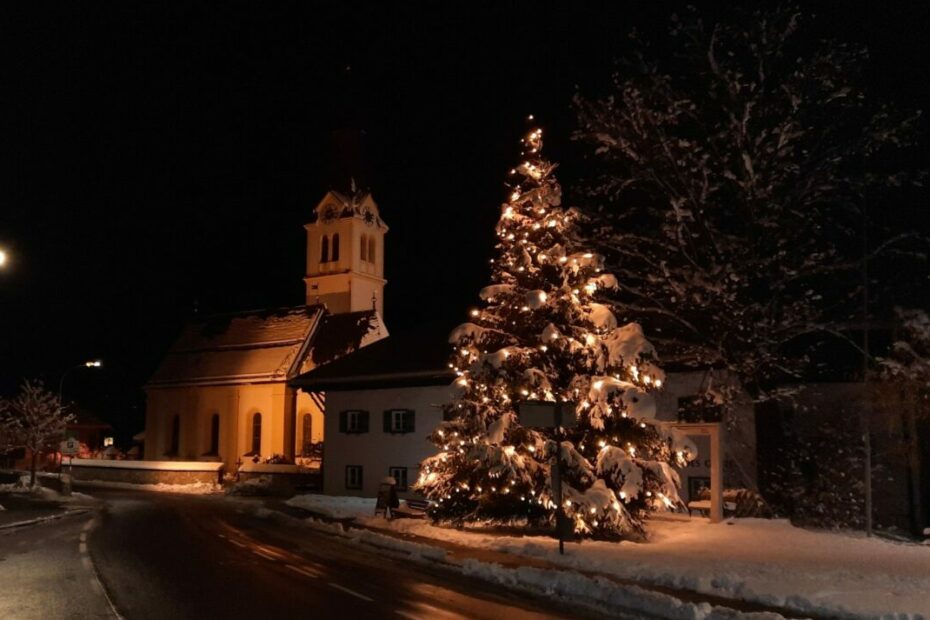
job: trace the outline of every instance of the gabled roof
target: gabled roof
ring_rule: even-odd
[[[291,380],[289,384],[309,392],[320,391],[360,390],[390,387],[437,385],[450,384],[456,377],[448,365],[450,354],[448,338],[452,325],[436,323],[422,326],[414,330],[387,337],[352,354],[305,373]]]
[[[375,309],[355,312],[325,315],[313,339],[308,360],[315,367],[327,364],[389,335]]]
[[[184,384],[218,384],[264,382],[283,380],[295,374],[315,328],[325,311],[323,305],[312,305],[218,315],[188,324],[166,355],[148,383],[148,387]]]

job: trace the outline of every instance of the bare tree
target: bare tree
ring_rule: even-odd
[[[907,234],[878,237],[877,225],[866,217],[866,205],[876,214],[917,190],[921,176],[909,170],[908,150],[914,143],[919,112],[902,112],[871,97],[860,78],[869,56],[864,49],[804,34],[808,16],[785,4],[773,10],[730,12],[726,23],[708,23],[695,11],[673,18],[668,38],[655,48],[634,34],[634,52],[618,65],[609,94],[597,97],[576,96],[575,104],[579,125],[575,138],[591,147],[591,173],[581,200],[601,224],[601,248],[619,279],[620,320],[635,316],[645,324],[662,356],[705,368],[724,369],[739,380],[723,390],[745,389],[756,401],[766,399],[810,368],[812,347],[835,338],[856,344],[846,335],[864,326],[859,306],[861,261],[891,254],[907,261],[919,253]],[[870,248],[863,253],[862,232],[870,227]]]
[[[24,448],[30,453],[30,486],[35,486],[37,462],[40,453],[51,447],[64,436],[67,424],[73,420],[74,416],[67,412],[57,395],[45,389],[43,382],[26,380],[21,385],[19,393],[11,399],[0,399],[0,435],[4,436],[10,448]]]

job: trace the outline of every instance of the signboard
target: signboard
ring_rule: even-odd
[[[60,442],[59,452],[65,456],[73,456],[79,453],[80,447],[80,443],[77,439],[72,437]]]
[[[527,428],[573,428],[577,425],[576,406],[575,402],[527,401],[518,404],[518,413],[520,424]]]

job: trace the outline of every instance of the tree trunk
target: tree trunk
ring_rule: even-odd
[[[36,474],[38,454],[36,450],[31,450],[31,458],[30,481],[30,488],[35,487],[36,481]]]

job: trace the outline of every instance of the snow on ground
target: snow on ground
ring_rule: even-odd
[[[559,556],[557,542],[549,537],[527,536],[507,536],[431,526],[427,521],[406,519],[391,521],[372,516],[374,499],[313,495],[296,497],[288,503],[319,513],[340,518],[355,517],[359,523],[475,547],[539,558],[570,568],[613,575],[618,577],[795,609],[804,612],[843,617],[880,617],[889,614],[903,614],[930,619],[930,547],[869,538],[858,534],[808,530],[794,527],[784,520],[740,519],[727,523],[711,524],[705,519],[656,518],[649,522],[650,543],[584,541],[566,546],[566,556]]]
[[[88,480],[80,480],[76,484],[96,487],[140,490],[169,493],[200,495],[218,494],[222,492],[222,487],[218,484],[202,482],[187,484],[169,484],[165,483],[149,484],[140,484],[112,481]]]
[[[695,604],[684,602],[672,596],[632,586],[617,584],[598,576],[590,577],[574,571],[543,569],[530,567],[508,568],[495,563],[466,559],[459,563],[450,562],[444,549],[425,544],[405,540],[366,529],[346,528],[340,523],[325,522],[310,518],[302,521],[304,526],[342,538],[351,544],[369,546],[392,553],[402,554],[419,563],[439,563],[450,569],[481,579],[539,595],[553,596],[621,618],[640,617],[641,612],[655,618],[672,618],[678,620],[731,620],[737,617],[758,620],[785,620],[779,614],[759,613],[739,615],[719,607],[713,607],[707,603]],[[370,514],[374,506],[374,500],[353,501],[361,498],[314,496],[297,496],[303,499],[288,504],[304,507],[308,505],[337,514]],[[253,506],[252,510],[259,516],[271,517],[273,511]],[[306,502],[307,497],[320,498]]]
[[[304,509],[328,517],[338,519],[358,517],[365,517],[373,515],[376,501],[374,498],[367,498],[308,494],[306,495],[298,495],[285,502],[288,505]]]

